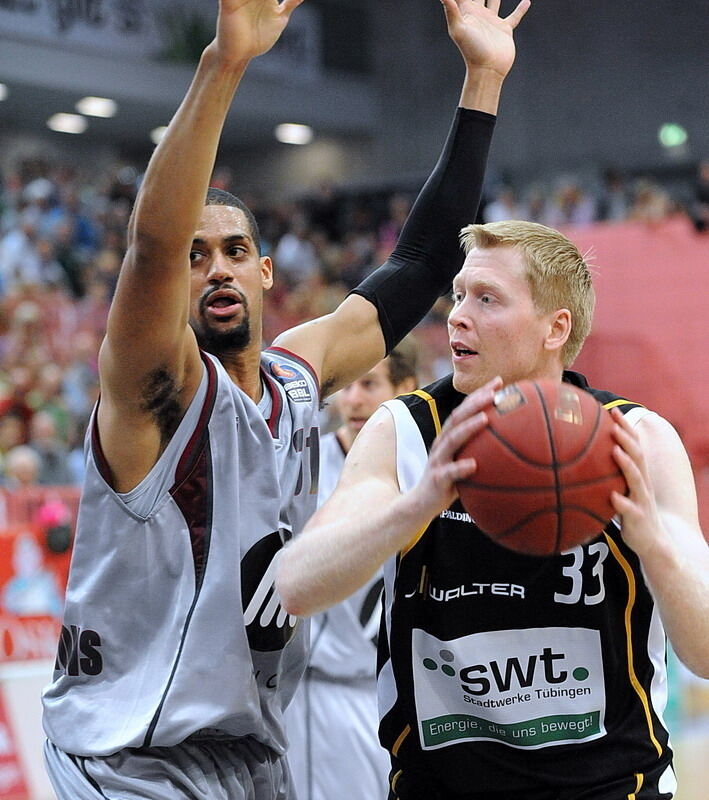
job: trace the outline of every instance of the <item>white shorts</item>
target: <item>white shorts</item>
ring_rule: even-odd
[[[59,800],[295,800],[286,760],[254,741],[238,739],[192,739],[172,747],[130,748],[106,757],[80,757],[65,753],[49,741],[45,742],[45,761],[49,777]]]
[[[286,730],[289,742],[288,759],[299,800],[384,800],[388,793],[389,756],[378,741],[378,717],[375,679],[347,682],[337,682],[318,679],[308,670],[285,714]]]

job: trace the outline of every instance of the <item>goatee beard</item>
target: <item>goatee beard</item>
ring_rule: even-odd
[[[212,286],[204,291],[200,301],[200,308],[201,316],[196,319],[191,319],[190,324],[194,331],[200,348],[209,353],[218,357],[229,354],[238,353],[247,347],[251,341],[249,305],[245,295],[231,287],[222,284],[218,286]],[[228,287],[237,293],[242,304],[243,314],[242,321],[234,328],[227,330],[222,330],[217,326],[210,326],[204,316],[210,297],[216,292]]]
[[[219,331],[206,326],[197,326],[191,322],[194,331],[200,348],[209,353],[218,357],[228,353],[240,352],[251,343],[251,334],[248,317],[236,327],[228,331]]]

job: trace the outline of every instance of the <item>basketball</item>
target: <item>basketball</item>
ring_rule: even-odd
[[[614,445],[612,416],[589,393],[569,384],[542,380],[518,382],[499,390],[488,410],[489,425],[465,444],[457,457],[474,457],[477,463],[477,471],[458,485],[461,502],[479,528],[501,546],[529,555],[550,556],[589,541],[601,532],[615,513],[610,501],[611,491],[625,492],[627,488],[624,478],[611,454]]]

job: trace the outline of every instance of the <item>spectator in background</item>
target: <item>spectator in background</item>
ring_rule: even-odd
[[[341,221],[342,203],[338,197],[332,183],[325,181],[320,183],[313,197],[309,198],[306,204],[312,228],[323,230],[330,241],[338,241],[342,235],[342,225]]]
[[[40,258],[37,249],[37,234],[36,223],[28,216],[23,213],[17,226],[11,228],[0,240],[0,294],[5,295],[12,293],[20,286],[30,283],[37,283],[41,281],[42,270]]]
[[[69,451],[65,441],[58,436],[56,423],[52,414],[48,411],[38,411],[32,418],[30,426],[30,448],[37,454],[39,461],[39,467],[36,479],[37,483],[48,486],[64,486],[73,485],[75,477],[69,467]]]
[[[53,242],[50,238],[43,236],[36,241],[36,249],[40,273],[36,282],[40,286],[52,285],[53,286],[68,286],[66,279],[66,273],[57,259],[55,246]]]
[[[595,220],[595,201],[581,186],[576,179],[566,178],[561,182],[556,191],[547,212],[545,224],[551,227],[557,227],[567,225],[587,225]]]
[[[52,211],[55,205],[54,199],[55,189],[54,183],[45,177],[38,177],[27,184],[23,192],[23,199],[27,204],[24,214],[34,225],[39,236],[46,236],[50,233],[52,215]]]
[[[62,396],[69,412],[74,418],[87,418],[97,398],[98,386],[98,365],[97,361],[98,345],[98,336],[90,330],[81,330],[74,336],[72,350],[72,358],[63,373],[62,384]]]
[[[29,445],[18,445],[10,450],[5,457],[2,474],[0,476],[0,485],[9,490],[21,489],[37,485],[41,466],[40,456]]]
[[[110,295],[112,296],[117,282],[119,269],[122,262],[125,251],[123,244],[123,237],[113,230],[107,229],[104,234],[103,243],[93,259],[93,269],[89,269],[88,281],[99,280],[105,284]]]
[[[342,257],[342,249],[340,245],[332,241],[324,230],[315,228],[311,233],[310,238],[315,250],[316,255],[320,266],[319,272],[327,282],[335,284],[339,283],[341,279],[340,277]],[[386,260],[386,255],[379,260]]]
[[[485,222],[493,222],[512,219],[518,219],[520,215],[520,209],[517,203],[515,191],[512,187],[505,185],[496,187],[494,191],[494,199],[485,206],[482,212],[482,215]]]
[[[41,314],[41,310],[38,304],[33,300],[22,297],[15,297],[10,301],[6,301],[3,305],[4,316],[9,323],[7,330],[0,337],[0,356],[5,367],[9,365],[26,361],[29,353],[41,344],[43,337]]]
[[[22,439],[23,444],[29,440],[30,432],[30,422],[34,412],[28,401],[28,395],[34,383],[34,375],[32,370],[23,366],[15,366],[10,371],[7,377],[7,383],[0,401],[0,417],[9,416],[14,416],[21,420],[23,428]]]
[[[291,220],[290,227],[280,240],[274,251],[273,258],[276,269],[280,270],[288,285],[295,286],[307,279],[318,271],[319,265],[315,248],[309,238],[309,232],[307,220],[302,211],[296,211]]]
[[[95,222],[84,210],[79,191],[76,185],[72,184],[63,188],[61,193],[63,206],[63,213],[58,225],[67,226],[72,233],[72,239],[71,243],[75,249],[78,258],[84,260],[97,250],[100,238],[99,231]],[[55,228],[55,239],[58,239],[58,232]]]
[[[25,442],[25,423],[21,417],[13,413],[10,413],[0,416],[0,470],[9,451]]]
[[[396,193],[390,197],[387,205],[388,211],[387,217],[379,228],[378,235],[378,249],[377,260],[385,259],[392,252],[400,234],[404,223],[411,209],[412,202],[408,194]]]
[[[46,412],[53,420],[55,429],[62,440],[67,441],[70,425],[70,416],[63,395],[63,378],[64,374],[62,369],[57,363],[46,363],[39,368],[36,382],[28,397],[28,401],[35,412],[35,418],[38,412]]]
[[[74,299],[82,297],[84,293],[84,266],[79,254],[79,250],[74,241],[75,237],[75,228],[70,220],[63,220],[57,226],[55,233],[55,254],[57,262],[64,273],[63,281]]]
[[[98,334],[104,334],[112,292],[110,284],[99,275],[91,277],[87,285],[85,294],[77,305],[79,316],[79,326],[81,330],[86,330]]]
[[[289,317],[298,323],[333,312],[348,293],[342,284],[325,282],[321,272],[317,271],[290,292],[284,302],[283,307]]]
[[[523,203],[520,208],[520,219],[532,222],[542,223],[546,216],[546,211],[547,203],[545,194],[541,186],[534,184],[526,190]]]
[[[601,221],[619,222],[627,218],[630,202],[628,188],[623,175],[617,170],[613,168],[607,168],[603,174],[603,181],[597,205],[597,218]]]
[[[377,244],[376,235],[373,229],[367,229],[361,224],[345,235],[343,246],[341,251],[342,257],[340,274],[343,282],[348,288],[353,288],[373,269],[376,253]]]
[[[651,223],[659,222],[669,216],[672,210],[672,206],[668,193],[649,178],[641,178],[635,183],[633,201],[628,216],[629,220]]]

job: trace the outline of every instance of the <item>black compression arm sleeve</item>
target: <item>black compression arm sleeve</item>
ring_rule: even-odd
[[[459,108],[440,158],[419,195],[402,230],[398,243],[389,259],[351,291],[366,298],[376,306],[388,354],[428,312],[438,298],[449,291],[453,278],[462,266],[464,258],[459,242],[460,229],[475,221],[481,196],[484,173],[496,117],[483,112]]]

